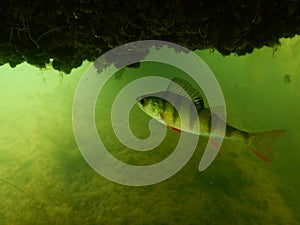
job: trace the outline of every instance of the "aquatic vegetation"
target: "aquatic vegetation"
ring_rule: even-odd
[[[275,0],[246,2],[237,0],[233,1],[195,1],[188,3],[182,0],[178,0],[161,4],[149,0],[141,2],[131,1],[127,2],[113,1],[108,2],[87,0],[50,1],[44,0],[39,2],[19,0],[10,1],[6,0],[0,4],[0,24],[1,28],[0,41],[1,52],[0,57],[0,64],[8,63],[13,67],[25,61],[33,65],[44,68],[49,59],[54,59],[54,68],[69,74],[72,69],[80,66],[82,61],[86,60],[93,61],[105,52],[113,48],[132,41],[154,39],[171,41],[192,50],[199,49],[216,49],[224,55],[235,53],[239,55],[244,55],[264,46],[270,46],[275,47],[279,45],[279,37],[292,37],[299,33],[299,1]]]

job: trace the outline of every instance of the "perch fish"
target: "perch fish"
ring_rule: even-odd
[[[209,107],[205,107],[202,94],[186,81],[180,78],[176,77],[170,83],[166,91],[151,94],[138,97],[137,102],[138,106],[147,114],[165,125],[175,131],[180,132],[182,131],[208,137],[212,135],[219,135],[210,132],[211,130],[211,111]],[[261,159],[267,162],[270,162],[272,158],[272,153],[271,149],[275,140],[282,135],[286,131],[281,129],[255,133],[247,132],[226,124],[226,130],[224,139],[244,144]],[[171,101],[176,103],[176,106],[180,113],[176,110],[175,106],[165,99],[171,99]],[[198,115],[191,113],[194,106]],[[200,126],[195,126],[198,118]],[[181,88],[177,88],[179,84]]]

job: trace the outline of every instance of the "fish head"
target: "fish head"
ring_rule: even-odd
[[[161,105],[161,101],[164,101],[161,98],[153,96],[141,96],[137,98],[137,103],[138,107],[142,109],[145,113],[152,117],[156,119],[160,119],[160,115],[162,111]]]

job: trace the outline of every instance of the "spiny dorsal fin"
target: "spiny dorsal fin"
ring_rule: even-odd
[[[204,106],[203,98],[200,92],[193,87],[190,83],[178,77],[174,77],[169,84],[167,91],[183,96],[187,98],[191,98],[194,103],[194,104]],[[185,93],[180,89],[176,86],[176,84],[180,86],[186,93]]]

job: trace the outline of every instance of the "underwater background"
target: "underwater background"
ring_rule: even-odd
[[[41,70],[26,64],[22,64],[13,69],[6,65],[0,66],[0,225],[37,224],[140,224],[158,224],[162,225],[177,224],[266,224],[283,225],[300,224],[300,151],[299,147],[300,133],[300,90],[300,36],[289,39],[281,39],[281,45],[277,49],[264,47],[245,56],[230,56],[224,57],[215,50],[195,51],[208,65],[217,78],[225,96],[229,124],[254,132],[286,128],[286,132],[273,146],[274,158],[272,163],[264,163],[243,145],[225,140],[216,159],[208,169],[202,172],[198,172],[198,165],[208,139],[200,136],[197,148],[192,158],[182,170],[168,180],[154,185],[142,187],[134,187],[119,185],[103,178],[90,168],[81,155],[74,138],[72,126],[72,106],[75,90],[80,79],[91,63],[87,62],[67,76],[50,68]],[[165,139],[156,149],[146,153],[137,153],[123,146],[115,137],[110,121],[110,110],[115,96],[126,84],[139,77],[152,75],[165,77],[184,76],[180,70],[153,63],[142,63],[140,68],[127,68],[120,71],[108,83],[100,94],[96,108],[96,119],[99,135],[113,155],[125,162],[136,165],[152,164],[166,158],[175,147],[180,135],[170,129]],[[149,117],[135,106],[130,114],[130,121],[133,132],[141,139],[150,135],[148,128]]]

